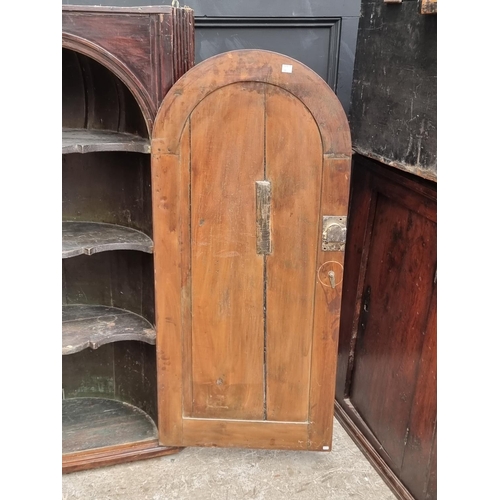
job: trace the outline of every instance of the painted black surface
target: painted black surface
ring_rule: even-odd
[[[430,179],[437,179],[437,105],[436,101],[437,83],[437,54],[436,47],[437,15],[420,15],[420,2],[407,0],[400,4],[386,4],[379,0],[362,0],[362,13],[359,26],[350,118],[352,132],[353,146],[357,152]]]
[[[292,19],[281,19],[277,21],[272,21],[268,19],[243,19],[239,20],[208,18],[204,18],[197,21],[195,44],[196,63],[218,54],[232,50],[247,49],[256,49],[271,50],[291,57],[303,62],[321,76],[335,90],[337,83],[337,74],[341,18],[327,18],[319,20],[311,20],[306,18]]]

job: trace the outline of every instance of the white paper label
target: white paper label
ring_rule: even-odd
[[[323,446],[323,450],[328,450],[329,448],[329,446]]]
[[[282,66],[282,72],[285,73],[292,73],[293,67],[292,65],[284,64]]]

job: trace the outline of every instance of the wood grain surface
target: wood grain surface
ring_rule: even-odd
[[[163,103],[154,129],[152,144],[153,193],[160,407],[159,427],[160,443],[177,446],[235,446],[261,448],[327,450],[331,447],[336,353],[344,253],[321,251],[322,215],[346,216],[349,190],[350,138],[347,123],[338,99],[317,75],[291,58],[264,51],[236,51],[199,64],[176,84]],[[333,289],[326,276],[334,269],[338,282]],[[282,71],[283,64],[293,65],[293,76]],[[259,187],[265,186],[265,192],[259,199]]]
[[[267,419],[277,421],[293,421],[304,422],[308,420],[311,351],[315,292],[317,239],[322,171],[322,150],[321,137],[314,119],[303,103],[291,94],[276,87],[268,87],[266,97],[266,177],[272,183],[272,199],[271,206],[273,251],[267,258],[266,283],[267,290],[266,325]]]
[[[63,6],[62,25],[63,48],[67,48],[89,57],[108,69],[122,81],[130,91],[141,110],[149,133],[152,129],[158,107],[167,92],[178,78],[194,65],[194,12],[188,8],[157,7],[141,8],[124,8],[69,6]]]
[[[263,259],[256,251],[256,217],[255,182],[264,177],[264,96],[261,84],[240,83],[227,86],[214,92],[198,105],[191,118],[191,190],[192,334],[193,416],[257,419],[263,419],[263,385],[264,333],[263,310]]]
[[[342,409],[340,418],[400,499],[436,499],[436,445],[437,427],[436,362],[436,269],[437,265],[436,242],[436,184],[390,168],[372,160],[356,155],[355,160],[349,231],[346,246],[346,264],[342,320],[340,334],[336,392],[337,403]]]

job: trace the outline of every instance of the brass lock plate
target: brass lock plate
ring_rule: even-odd
[[[347,216],[323,216],[322,249],[324,251],[345,251],[345,247],[347,223]]]

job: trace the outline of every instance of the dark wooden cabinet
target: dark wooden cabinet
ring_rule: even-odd
[[[194,65],[194,18],[192,9],[159,6],[149,7],[95,7],[62,5],[62,47],[84,54],[109,70],[115,78],[125,84],[139,108],[149,134],[159,106],[165,95],[175,81]]]
[[[436,438],[437,434],[436,345],[437,229],[436,206],[437,184],[437,117],[436,94],[437,70],[437,15],[421,15],[430,10],[423,5],[437,2],[378,2],[362,0],[351,101],[350,121],[354,154],[339,349],[336,397],[337,416],[398,497],[407,500],[436,500]]]
[[[155,310],[152,211],[150,137],[155,116],[163,97],[177,79],[194,64],[193,14],[191,10],[166,7],[144,8],[63,7],[62,66],[63,85],[62,148],[62,244],[63,315],[62,320],[63,471],[67,472],[176,452],[178,448],[158,445],[158,423]]]
[[[436,499],[436,288],[437,284],[436,225],[436,184],[396,170],[355,154],[353,166],[349,229],[346,246],[346,264],[340,329],[336,395],[338,417],[350,433],[401,498]]]

